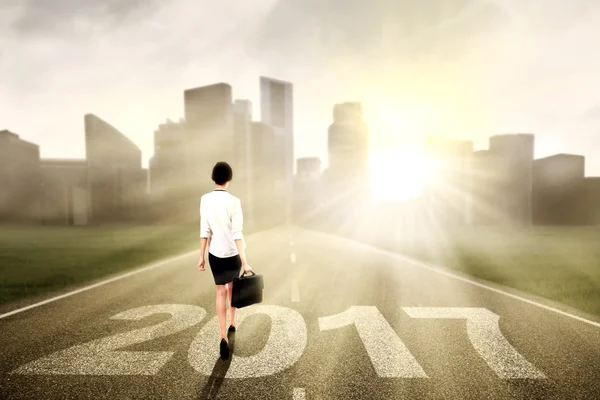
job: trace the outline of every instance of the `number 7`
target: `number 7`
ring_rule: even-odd
[[[404,311],[413,318],[460,319],[467,319],[467,334],[474,348],[499,377],[505,379],[542,379],[546,378],[544,374],[538,370],[519,353],[503,336],[499,326],[499,315],[484,308],[458,308],[431,307],[403,307]]]

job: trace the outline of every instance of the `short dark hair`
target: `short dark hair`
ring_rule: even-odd
[[[217,162],[213,169],[212,174],[212,180],[218,185],[222,185],[229,181],[231,181],[233,177],[233,172],[231,166],[225,162],[221,161]]]

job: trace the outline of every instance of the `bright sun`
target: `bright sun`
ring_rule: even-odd
[[[376,151],[371,153],[369,160],[372,173],[372,198],[378,200],[396,200],[403,201],[420,196],[424,179],[428,177],[431,172],[431,169],[421,151],[413,150],[392,150],[390,151]]]

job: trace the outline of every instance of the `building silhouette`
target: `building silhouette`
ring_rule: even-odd
[[[287,217],[286,196],[286,190],[284,178],[285,168],[282,153],[284,146],[284,139],[282,135],[277,133],[273,127],[262,122],[252,122],[252,136],[251,153],[253,177],[252,182],[253,196],[249,210],[256,226],[263,227],[271,226],[285,222]]]
[[[323,180],[322,163],[319,157],[305,157],[296,159],[296,166],[297,173],[295,174],[294,187],[294,201],[293,206],[295,219],[300,218],[317,208],[321,202],[323,189]]]
[[[86,225],[90,222],[91,214],[89,168],[87,160],[61,159],[42,159],[40,163],[42,174],[40,196],[40,220],[42,224]]]
[[[576,190],[577,195],[575,197],[577,200],[574,207],[577,212],[576,217],[576,223],[579,225],[600,225],[600,177],[587,177],[579,181]]]
[[[303,157],[296,160],[297,169],[296,180],[300,182],[314,182],[320,179],[322,172],[322,163],[319,157]]]
[[[88,168],[88,184],[91,220],[95,222],[114,221],[122,220],[135,211],[143,203],[146,192],[146,172],[142,170],[142,152],[130,139],[111,125],[93,114],[86,114],[84,117],[85,125],[86,157]]]
[[[471,225],[496,225],[503,224],[504,218],[502,214],[499,199],[500,193],[503,189],[503,184],[509,179],[508,170],[505,165],[505,160],[487,149],[474,152],[471,162],[471,186],[469,214],[469,221]]]
[[[533,191],[533,219],[535,225],[591,225],[600,224],[600,178],[585,177],[585,159],[582,155],[562,154],[558,154],[551,156],[534,160]]]
[[[181,174],[186,168],[186,128],[184,119],[178,122],[168,120],[164,123],[160,124],[154,133],[154,153],[149,162],[149,172],[152,185],[151,191],[152,199],[156,201],[165,200],[170,200],[178,197],[183,189],[184,180]]]
[[[0,136],[0,221],[27,221],[36,220],[39,216],[39,190],[41,182],[40,167],[40,153],[39,146],[22,139],[16,134],[7,130],[1,130]]]
[[[508,134],[504,135],[490,136],[489,147],[491,154],[504,160],[501,167],[506,169],[502,175],[507,179],[500,180],[497,195],[499,211],[509,225],[528,226],[532,224],[532,189],[534,150],[534,134]]]
[[[470,186],[468,223],[474,225],[493,225],[528,226],[532,225],[533,168],[534,134],[505,134],[490,137],[488,150],[477,151],[473,153],[470,164]]]
[[[253,146],[252,137],[253,132],[252,123],[252,103],[248,100],[238,100],[234,101],[233,105],[234,123],[234,156],[230,163],[234,169],[234,178],[233,189],[242,202],[245,211],[245,222],[247,226],[253,226],[257,222],[254,220],[255,214],[249,211],[253,209],[255,194],[257,190],[254,183],[257,178],[253,166],[254,160],[252,150]]]
[[[579,200],[581,183],[585,175],[585,158],[581,156],[568,154],[558,154],[535,160],[533,170],[533,223],[537,225],[557,225],[572,224],[578,221],[578,215],[577,204]]]
[[[354,199],[359,200],[368,199],[371,195],[369,160],[369,133],[367,124],[363,121],[363,108],[361,103],[355,102],[344,102],[333,106],[333,122],[328,129],[328,166],[324,178],[330,191],[336,193],[349,191]]]
[[[184,103],[186,130],[186,185],[190,189],[191,201],[197,203],[202,195],[212,188],[211,174],[212,168],[218,161],[229,160],[234,160],[235,152],[235,136],[233,126],[232,87],[225,83],[219,83],[210,85],[184,90]]]
[[[261,114],[261,121],[266,125],[271,126],[276,136],[275,137],[276,154],[281,158],[275,162],[284,164],[281,173],[276,178],[278,191],[281,187],[285,194],[284,205],[286,218],[288,221],[291,217],[293,194],[294,156],[294,133],[293,126],[294,122],[293,91],[293,83],[262,76],[259,79]]]
[[[199,197],[214,187],[210,174],[215,162],[226,161],[235,169],[231,189],[242,201],[247,223],[259,228],[290,221],[291,215],[322,208],[331,217],[347,218],[348,208],[339,207],[339,201],[364,214],[369,207],[380,207],[382,221],[392,214],[395,204],[370,202],[369,129],[363,118],[362,103],[348,102],[333,105],[333,123],[328,128],[328,168],[322,172],[321,161],[315,157],[302,158],[294,162],[293,87],[292,83],[260,76],[260,121],[253,121],[252,102],[233,98],[231,85],[219,83],[183,90],[184,118],[176,122],[168,120],[154,131],[154,152],[148,171],[141,167],[141,149],[111,124],[92,114],[84,115],[86,159],[41,159],[39,147],[6,130],[0,132],[0,221],[27,221],[73,225],[122,221],[147,221],[152,217],[197,220]],[[559,154],[534,160],[534,134],[504,134],[489,137],[489,149],[474,151],[473,142],[430,137],[425,140],[425,155],[433,161],[434,171],[424,183],[422,197],[411,202],[410,212],[441,226],[472,225],[579,225],[600,224],[600,178],[585,177],[585,158],[579,155]],[[402,212],[403,220],[417,221],[415,216]]]
[[[178,123],[162,124],[155,133],[155,153],[151,160],[150,191],[156,209],[163,209],[165,217],[170,216],[191,221],[197,218],[199,198],[213,187],[211,171],[217,161],[226,161],[233,167],[234,177],[230,190],[242,201],[246,225],[280,223],[285,219],[285,208],[290,195],[287,186],[287,175],[292,169],[286,166],[293,156],[292,101],[291,83],[260,77],[263,122],[253,122],[252,104],[249,100],[233,99],[231,86],[226,83],[218,83],[184,90],[184,119]]]
[[[432,170],[429,177],[424,180],[422,192],[422,203],[424,211],[431,223],[443,226],[469,224],[471,216],[471,193],[472,189],[471,166],[473,155],[474,142],[435,137],[426,137],[424,148],[425,156],[428,160]]]
[[[136,215],[146,204],[145,200],[147,175],[141,166],[141,150],[130,140],[115,128],[95,115],[87,114],[84,118],[86,159],[40,159],[39,146],[22,140],[14,133],[7,131],[0,131],[0,184],[3,189],[0,195],[0,220],[26,221],[40,223],[76,225],[114,221],[122,221]]]

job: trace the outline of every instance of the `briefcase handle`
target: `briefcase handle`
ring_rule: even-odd
[[[246,276],[252,276],[256,275],[254,271],[253,272],[252,270],[248,272],[252,275],[245,275],[245,272],[242,272],[242,275],[238,278],[244,278]]]

